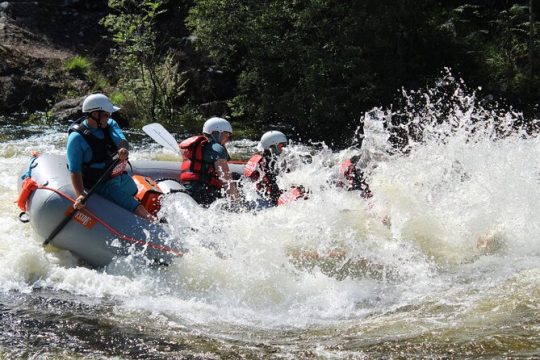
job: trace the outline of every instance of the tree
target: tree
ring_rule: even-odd
[[[176,120],[179,112],[178,105],[185,92],[186,81],[173,52],[167,42],[167,38],[161,37],[157,27],[159,17],[166,12],[164,0],[109,0],[109,7],[113,12],[103,19],[102,23],[112,34],[112,38],[117,46],[113,52],[113,58],[117,66],[118,84],[120,101],[129,104],[131,113],[140,123],[162,121],[170,124]]]
[[[421,82],[423,78],[432,76],[440,71],[449,55],[449,48],[441,45],[447,43],[446,33],[437,28],[438,24],[433,19],[435,8],[430,1],[404,1],[394,4],[372,0],[349,2],[334,0],[279,0],[271,1],[249,0],[197,0],[186,22],[193,31],[198,49],[205,52],[221,69],[234,73],[236,78],[235,96],[229,102],[231,114],[238,120],[251,121],[257,127],[268,128],[288,124],[290,134],[301,134],[308,139],[331,141],[345,146],[351,139],[354,129],[358,126],[363,112],[390,100],[398,88],[411,82]]]
[[[540,90],[540,79],[534,70],[538,61],[538,55],[536,51],[540,43],[540,39],[535,32],[536,24],[532,0],[515,2],[502,2],[491,5],[476,5],[464,4],[455,8],[453,12],[452,20],[455,26],[456,41],[462,45],[473,57],[475,62],[471,75],[478,79],[485,89],[494,94],[507,98],[514,103],[519,103],[526,106],[537,101],[537,95]]]

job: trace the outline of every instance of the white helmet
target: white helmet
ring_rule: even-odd
[[[85,98],[82,107],[82,113],[90,113],[94,111],[104,111],[110,113],[112,113],[119,110],[120,108],[112,104],[108,97],[102,94],[92,94]]]
[[[287,143],[287,139],[286,137],[282,132],[278,131],[269,131],[262,135],[262,136],[259,143],[258,142],[257,149],[260,151],[268,150],[271,146],[276,146],[281,143]]]
[[[217,132],[221,134],[223,132],[228,132],[232,133],[232,127],[230,123],[226,120],[222,118],[216,117],[212,117],[205,122],[203,126],[203,133],[211,135],[213,132]]]

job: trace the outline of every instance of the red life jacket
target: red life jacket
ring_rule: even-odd
[[[203,162],[203,149],[208,143],[208,139],[202,135],[191,137],[183,141],[179,145],[182,153],[183,161],[181,165],[180,180],[183,181],[197,181],[204,182],[218,189],[221,189],[222,183],[215,170],[213,163]]]
[[[349,189],[350,189],[354,188],[355,172],[355,166],[351,160],[347,159],[339,165],[339,169],[338,170],[341,180],[339,184],[340,185]],[[347,181],[344,184],[343,181]]]

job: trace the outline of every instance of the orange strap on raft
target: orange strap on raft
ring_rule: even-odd
[[[278,199],[277,205],[279,206],[287,204],[297,200],[297,199],[302,198],[306,198],[305,195],[305,190],[300,186],[294,186],[282,194],[281,195]]]
[[[146,210],[150,213],[155,216],[160,209],[160,199],[163,194],[157,183],[149,177],[138,175],[131,176],[132,177],[137,186],[138,191],[135,197],[136,197]]]
[[[39,186],[32,178],[28,177],[26,178],[25,178],[22,184],[22,187],[17,200],[17,204],[20,209],[25,212],[27,211],[27,202],[30,196]]]

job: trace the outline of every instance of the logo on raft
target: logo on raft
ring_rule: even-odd
[[[73,217],[73,219],[83,226],[88,229],[92,228],[96,222],[90,215],[86,214],[81,210],[76,213]],[[74,210],[71,206],[65,211],[64,215],[67,216]]]

